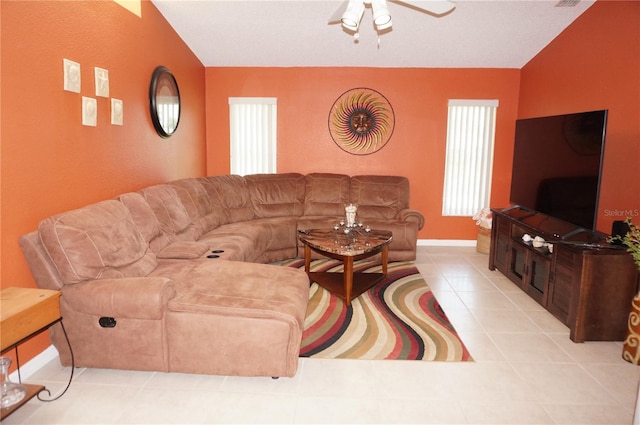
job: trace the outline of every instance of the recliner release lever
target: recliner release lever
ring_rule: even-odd
[[[101,317],[99,320],[99,325],[104,328],[113,328],[117,325],[115,318],[111,317]]]

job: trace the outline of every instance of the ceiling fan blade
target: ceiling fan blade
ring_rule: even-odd
[[[343,15],[346,10],[349,3],[349,0],[345,0],[335,11],[331,16],[329,19],[328,24],[336,24],[341,23],[341,19]]]
[[[457,5],[453,2],[448,0],[389,0],[392,2],[405,6],[432,14],[437,15],[442,15],[447,13],[454,9]]]

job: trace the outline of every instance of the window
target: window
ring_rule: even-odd
[[[496,112],[498,105],[498,100],[450,100],[448,108],[448,120],[443,202],[443,208],[442,212],[444,216],[472,216],[482,209],[489,206],[495,132]]]
[[[229,98],[230,118],[230,168],[231,174],[244,175],[262,173],[277,173],[276,166],[277,128],[277,98]]]

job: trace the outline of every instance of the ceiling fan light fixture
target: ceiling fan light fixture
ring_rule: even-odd
[[[344,13],[343,14],[341,19],[342,25],[345,28],[352,31],[357,31],[357,30],[365,8],[363,0],[350,0]]]
[[[373,20],[378,30],[383,30],[392,27],[392,19],[386,4],[386,0],[372,0],[371,4],[373,11]]]
[[[384,30],[392,27],[392,21],[390,15],[387,20],[383,23],[376,23],[376,26],[378,30]]]

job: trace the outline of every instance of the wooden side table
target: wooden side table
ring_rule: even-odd
[[[0,294],[0,347],[2,353],[15,348],[16,354],[16,363],[19,371],[20,366],[17,355],[17,346],[36,335],[48,329],[55,323],[61,322],[59,299],[61,295],[60,291],[29,288],[22,288],[10,287],[2,290]],[[27,389],[27,396],[17,404],[6,409],[0,409],[0,419],[4,419],[32,398],[45,389],[42,385],[23,384]]]

